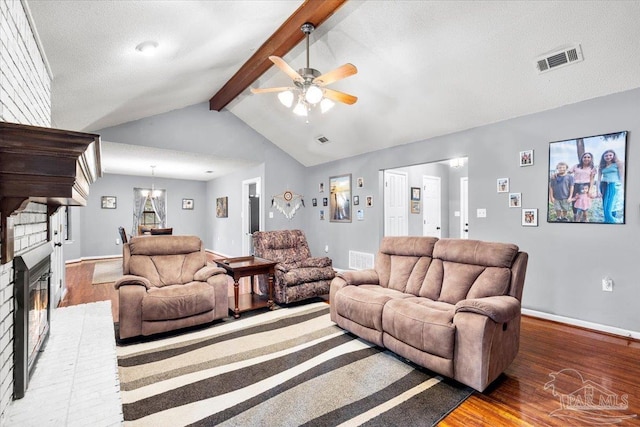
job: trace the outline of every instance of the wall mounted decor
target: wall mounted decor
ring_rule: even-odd
[[[547,221],[551,223],[572,223],[625,224],[626,165],[627,131],[613,133],[553,142],[549,144],[548,199]]]
[[[364,210],[362,209],[358,209],[357,212],[357,220],[360,221],[364,220]]]
[[[227,218],[228,216],[228,197],[224,196],[226,197],[221,197],[216,199],[216,217],[221,218]]]
[[[104,209],[116,209],[117,207],[117,197],[113,196],[102,196],[101,199],[101,208]]]
[[[509,190],[509,178],[498,178],[497,181],[497,192],[500,193],[508,192]]]
[[[538,209],[522,209],[522,226],[538,226]]]
[[[319,213],[319,218],[320,220],[324,220],[325,218],[325,212],[324,210],[320,210]]]
[[[421,196],[420,191],[421,189],[418,187],[411,187],[411,200],[414,201],[420,201]]]
[[[534,151],[532,150],[527,150],[525,151],[521,151],[519,157],[519,164],[521,167],[526,166],[532,166],[534,163],[534,156],[533,158]]]
[[[522,198],[521,193],[509,193],[509,207],[514,208],[516,208],[521,207],[522,203],[520,202],[522,201],[521,196]]]
[[[366,196],[366,206],[368,207],[372,207],[373,205],[373,196]]]
[[[328,206],[328,198],[323,198],[323,206]]]
[[[324,191],[324,184],[322,181],[319,185],[319,188],[318,189],[320,193],[323,193]]]
[[[351,174],[330,177],[329,181],[330,193],[329,207],[330,221],[333,222],[351,222]]]
[[[363,177],[358,177],[357,180],[357,187],[359,188],[363,188],[364,186],[364,181]]]
[[[359,205],[359,196],[355,195],[354,197],[353,195],[353,205],[355,206]]]
[[[193,210],[194,208],[194,200],[192,199],[182,199],[182,209],[185,210]]]
[[[312,206],[315,207],[317,206],[317,198],[312,198]]]
[[[420,214],[420,201],[415,201],[413,200],[411,201],[410,212],[413,214]]]
[[[286,189],[283,193],[273,196],[272,201],[272,207],[273,207],[284,215],[288,219],[292,219],[298,209],[305,206],[304,203],[303,196],[292,191]]]

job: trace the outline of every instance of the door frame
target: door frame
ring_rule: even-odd
[[[256,188],[256,195],[261,196],[262,192],[262,177],[256,177],[242,181],[242,211],[241,218],[242,226],[241,237],[243,254],[247,255],[253,252],[252,243],[252,239],[249,233],[249,227],[248,218],[250,217],[249,206],[249,191],[250,185],[255,184]],[[259,206],[259,230],[263,230],[264,216],[263,202],[262,197]]]
[[[469,239],[469,224],[468,226],[469,219],[468,196],[468,176],[460,178],[460,208],[461,212],[460,219],[460,238],[465,239]]]

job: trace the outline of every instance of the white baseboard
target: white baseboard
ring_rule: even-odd
[[[640,332],[636,331],[632,331],[620,328],[600,324],[571,318],[523,308],[522,310],[522,314],[535,317],[567,324],[597,331],[604,332],[629,338],[636,339],[640,339]]]
[[[74,259],[65,261],[65,264],[70,264],[85,261],[89,261],[107,259],[122,258],[122,254],[114,254],[116,255],[95,256],[86,257],[82,257],[78,259]]]

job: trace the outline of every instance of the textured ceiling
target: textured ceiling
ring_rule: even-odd
[[[501,1],[350,1],[311,35],[310,66],[324,72],[350,61],[358,67],[358,74],[329,86],[359,96],[355,106],[338,105],[324,116],[312,116],[308,123],[285,110],[273,94],[253,95],[247,90],[227,106],[228,110],[303,164],[308,166],[488,124],[638,87],[640,84],[640,2],[570,1],[519,2]],[[296,1],[90,1],[27,1],[53,74],[52,93],[53,125],[60,128],[91,131],[207,101],[302,2]],[[537,73],[535,63],[538,56],[579,42],[585,61],[542,74]],[[288,86],[291,80],[273,67],[255,83],[255,87]],[[142,57],[134,47],[144,40],[157,40],[161,47],[154,58]],[[303,42],[284,58],[295,70],[306,65]],[[105,148],[105,164],[118,163],[117,144]],[[320,146],[314,139],[323,134],[331,143]],[[178,139],[174,150],[188,151]],[[218,154],[212,146],[212,160]]]

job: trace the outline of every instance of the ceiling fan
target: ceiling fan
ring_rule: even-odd
[[[277,67],[291,78],[295,87],[251,88],[251,92],[255,94],[278,92],[279,101],[289,108],[293,105],[297,94],[297,101],[293,111],[297,115],[306,116],[311,108],[319,103],[322,113],[333,107],[335,101],[351,105],[357,101],[357,97],[340,91],[326,88],[325,86],[357,73],[357,69],[353,64],[347,63],[329,72],[323,74],[309,66],[309,35],[316,27],[310,23],[306,23],[301,26],[301,30],[306,36],[306,67],[296,71],[281,58],[277,56],[269,56],[269,58]]]

